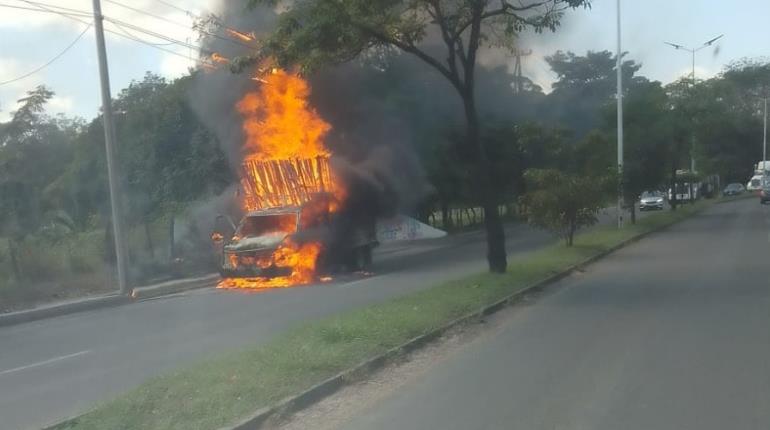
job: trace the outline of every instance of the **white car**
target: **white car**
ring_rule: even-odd
[[[651,210],[660,210],[664,209],[664,193],[659,191],[646,191],[641,194],[639,206],[640,211]]]

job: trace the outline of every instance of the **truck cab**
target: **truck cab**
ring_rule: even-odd
[[[291,268],[275,266],[273,257],[276,249],[289,242],[296,244],[315,242],[324,244],[318,258],[318,267],[321,273],[344,271],[367,270],[372,261],[372,249],[378,245],[375,228],[368,229],[357,225],[331,209],[330,200],[318,195],[315,199],[301,206],[290,206],[252,211],[245,214],[237,226],[229,221],[231,236],[217,231],[212,234],[212,238],[221,252],[220,273],[224,278],[272,278],[291,275]],[[228,219],[221,215],[218,219]]]
[[[271,256],[285,240],[298,232],[300,221],[301,207],[289,207],[254,211],[245,214],[231,237],[223,242],[220,274],[224,277],[268,277],[285,276],[290,269],[273,266]]]

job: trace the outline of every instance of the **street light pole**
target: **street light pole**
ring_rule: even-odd
[[[623,167],[624,162],[623,151],[623,139],[624,135],[623,124],[623,96],[622,73],[621,18],[621,0],[617,0],[617,52],[616,59],[617,63],[616,67],[617,71],[617,150],[618,186],[617,217],[618,228],[623,228]]]
[[[103,27],[103,16],[101,11],[100,0],[93,0],[94,27],[95,31],[100,75],[103,120],[105,137],[106,161],[107,165],[113,232],[116,260],[118,285],[121,294],[128,294],[126,255],[124,245],[124,233],[119,181],[119,176],[117,171],[116,150],[116,138],[112,115],[112,109],[108,67]]]
[[[695,86],[696,82],[695,62],[695,59],[697,50],[692,50],[692,70],[691,74],[692,78],[692,85]]]
[[[696,83],[695,64],[695,56],[697,52],[709,46],[713,45],[713,43],[722,38],[725,34],[722,34],[706,42],[700,46],[695,48],[688,48],[682,45],[668,42],[664,42],[664,43],[673,47],[678,50],[683,50],[691,53],[692,57],[692,72],[691,76],[692,80],[692,86],[694,87]],[[694,175],[695,169],[695,161],[694,154],[695,138],[693,134],[693,143],[691,149],[691,157],[690,170]]]

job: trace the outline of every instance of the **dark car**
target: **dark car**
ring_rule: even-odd
[[[724,196],[731,196],[738,195],[742,194],[745,190],[745,188],[742,184],[738,183],[732,183],[727,185],[723,191]]]
[[[766,202],[770,202],[770,184],[766,183],[762,188],[759,194],[760,194],[760,203],[764,205]]]

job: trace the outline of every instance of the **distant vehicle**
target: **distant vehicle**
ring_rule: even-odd
[[[760,190],[762,187],[762,180],[763,176],[760,174],[761,175],[756,175],[752,177],[750,181],[747,184],[746,189],[749,191],[753,191]]]
[[[763,206],[766,202],[770,202],[770,184],[766,183],[762,188],[760,192],[760,202]]]
[[[664,207],[664,202],[665,196],[663,192],[659,191],[645,191],[640,198],[640,202],[639,206],[641,211],[650,210],[662,210]]]
[[[740,195],[741,194],[745,191],[745,187],[742,184],[738,183],[732,183],[727,185],[723,191],[723,194],[726,196]]]

